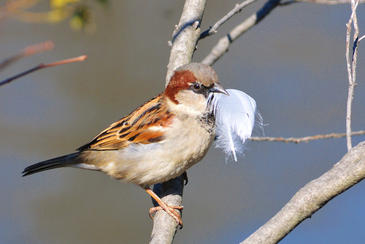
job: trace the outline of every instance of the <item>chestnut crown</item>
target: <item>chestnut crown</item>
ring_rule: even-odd
[[[218,77],[216,73],[213,68],[207,65],[199,63],[189,63],[191,64],[184,65],[175,70],[175,71],[169,82],[169,83],[165,90],[165,95],[171,100],[178,105],[179,102],[176,96],[180,91],[191,91],[198,95],[203,95],[206,99],[210,92],[219,92],[228,95],[228,94],[219,83]]]

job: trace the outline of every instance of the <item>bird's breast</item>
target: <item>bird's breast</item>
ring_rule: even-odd
[[[206,154],[213,140],[215,133],[214,123],[208,118],[200,118],[183,116],[174,118],[173,122],[165,132],[163,141],[147,144],[133,144],[121,150],[105,152],[104,159],[100,159],[103,163],[99,167],[105,172],[115,178],[120,179],[140,185],[144,186],[164,182],[180,175],[193,165],[200,161]]]
[[[187,118],[181,118],[176,124],[176,128],[172,129],[171,133],[168,137],[171,142],[167,142],[171,152],[175,152],[171,154],[169,153],[170,162],[174,162],[177,168],[181,167],[185,170],[202,159],[206,153],[214,137],[215,132],[214,123],[210,123],[212,121],[204,117],[194,118],[185,117]]]

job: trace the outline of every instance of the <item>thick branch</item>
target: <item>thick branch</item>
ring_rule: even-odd
[[[172,243],[174,236],[176,232],[177,223],[171,216],[167,214],[163,211],[158,211],[154,217],[154,223],[151,238],[150,244]],[[179,177],[162,184],[158,184],[154,186],[153,191],[162,198],[162,200],[172,206],[177,206],[181,205],[184,185],[184,180],[182,176]]]
[[[169,63],[167,67],[166,84],[167,85],[171,75],[175,69],[183,65],[191,62],[192,56],[195,50],[196,44],[200,35],[200,26],[203,14],[205,8],[206,0],[186,0],[180,20],[173,33],[172,46],[170,53]]]
[[[196,44],[200,35],[200,25],[203,14],[205,8],[206,0],[186,0],[179,23],[173,34],[172,45],[166,78],[166,86],[174,70],[180,66],[191,62],[192,56],[195,50]],[[150,243],[171,243],[174,237],[176,231],[177,225],[176,221],[163,211],[158,211],[155,215],[153,223],[153,228]],[[160,196],[161,196],[163,201],[169,205],[173,206],[182,205],[183,181],[183,177],[181,176],[176,179],[163,183],[154,187],[154,191]]]
[[[330,200],[351,187],[365,178],[365,142],[362,142],[352,149],[331,169],[316,179],[310,182],[297,192],[289,202],[273,217],[264,225],[242,242],[242,244],[261,243],[269,244],[272,243],[276,243],[282,239],[299,224],[304,220],[312,215],[322,207]]]

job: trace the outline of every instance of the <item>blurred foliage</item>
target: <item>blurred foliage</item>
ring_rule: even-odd
[[[109,4],[109,0],[42,0],[9,0],[0,5],[0,18],[11,17],[27,22],[40,23],[58,23],[64,21],[68,21],[71,28],[75,30],[82,30],[90,24],[93,16],[93,9],[95,5],[106,6]]]

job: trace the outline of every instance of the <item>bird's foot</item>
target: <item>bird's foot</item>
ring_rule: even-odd
[[[181,229],[183,226],[183,224],[180,213],[174,209],[181,210],[183,210],[183,206],[168,206],[167,204],[163,204],[160,206],[158,206],[150,208],[149,213],[150,218],[153,219],[153,216],[157,211],[162,210],[163,210],[176,220],[176,221],[180,226]]]
[[[183,226],[183,225],[180,213],[180,212],[176,210],[182,210],[183,208],[183,206],[169,206],[155,193],[150,189],[149,188],[145,188],[146,193],[150,195],[156,202],[159,206],[151,208],[149,211],[149,214],[152,219],[153,213],[154,213],[159,210],[163,210],[167,213],[174,219],[175,219],[178,224],[180,225],[180,230]]]

